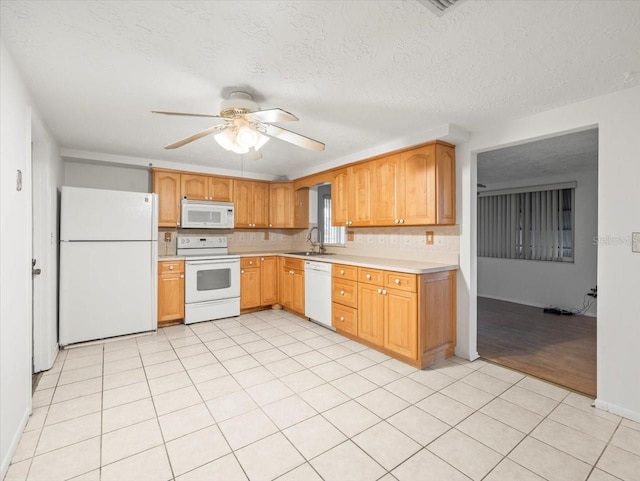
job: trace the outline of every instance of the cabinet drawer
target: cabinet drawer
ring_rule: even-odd
[[[260,265],[260,257],[242,257],[240,260],[240,264],[241,268],[246,268],[259,267]]]
[[[285,257],[284,260],[284,267],[287,269],[291,269],[304,270],[304,260],[302,259],[293,258]]]
[[[384,271],[375,269],[363,268],[358,268],[358,281],[364,283],[382,285],[384,277]]]
[[[394,272],[390,272],[386,271],[384,277],[384,286],[388,288],[393,288],[410,292],[416,292],[417,288],[417,282],[415,274],[410,274]]]
[[[354,281],[344,280],[336,278],[333,278],[332,287],[332,301],[336,303],[342,304],[353,308],[357,308],[357,283]]]
[[[158,267],[158,274],[179,273],[184,273],[184,261],[160,261]]]
[[[350,280],[355,281],[357,280],[357,267],[337,264],[333,264],[332,269],[332,276],[338,278]]]
[[[357,336],[357,310],[353,308],[347,307],[337,303],[332,303],[332,326],[337,329]]]

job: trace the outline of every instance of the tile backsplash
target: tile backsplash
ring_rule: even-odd
[[[353,233],[353,241],[347,241],[345,246],[329,246],[327,250],[339,254],[450,263],[459,263],[459,226],[450,226],[392,227],[380,228],[350,228],[347,232]],[[279,230],[237,229],[232,231],[216,231],[215,235],[227,235],[230,251],[239,253],[263,250],[270,251],[306,250],[310,248],[307,238],[308,230]],[[176,255],[176,229],[161,229],[159,233],[159,255]],[[434,232],[433,245],[426,245],[426,231]],[[180,234],[192,235],[205,234],[212,235],[211,231],[189,231]],[[164,232],[172,232],[170,243],[164,241]]]

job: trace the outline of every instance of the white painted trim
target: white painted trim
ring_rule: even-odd
[[[640,412],[633,411],[599,399],[596,399],[594,404],[596,408],[618,415],[636,422],[640,422]]]
[[[478,197],[485,197],[492,196],[513,194],[553,190],[558,190],[572,188],[577,188],[577,181],[568,182],[553,184],[538,185],[532,186],[513,188],[493,190],[488,190],[478,193]]]
[[[25,412],[20,423],[19,428],[15,433],[9,446],[6,455],[2,460],[2,464],[0,466],[0,480],[4,479],[5,475],[6,475],[10,465],[12,459],[16,451],[24,430],[31,414],[31,404],[30,402],[28,408]]]

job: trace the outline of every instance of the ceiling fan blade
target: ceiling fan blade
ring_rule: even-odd
[[[299,120],[296,116],[279,108],[264,110],[252,112],[245,115],[260,122],[264,122],[268,123],[290,121],[295,121]]]
[[[222,125],[217,125],[204,130],[185,138],[164,147],[164,148],[169,150],[178,148],[201,138],[220,130],[227,128],[227,124],[220,124]]]
[[[159,114],[177,116],[199,117],[216,118],[223,118],[218,115],[201,114],[185,113],[176,112],[160,111],[152,111],[152,113]]]
[[[265,133],[270,136],[316,152],[323,151],[325,148],[325,144],[305,136],[293,132],[270,124],[264,124]]]

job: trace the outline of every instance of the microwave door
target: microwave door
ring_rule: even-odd
[[[226,210],[210,206],[202,205],[189,205],[183,209],[183,227],[190,228],[224,228],[226,224]]]

